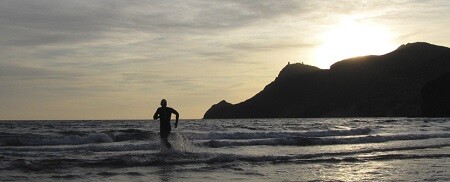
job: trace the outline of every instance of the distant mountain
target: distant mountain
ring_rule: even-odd
[[[426,83],[422,90],[422,106],[423,116],[432,117],[450,117],[450,72],[448,72],[436,79]]]
[[[205,113],[204,118],[262,118],[317,117],[411,117],[422,116],[422,98],[421,91],[426,83],[450,71],[450,48],[434,45],[427,43],[420,42],[403,45],[394,51],[380,56],[366,56],[347,59],[336,63],[326,70],[311,66],[297,63],[288,65],[282,69],[277,78],[256,95],[245,101],[234,105],[224,101],[214,105]]]

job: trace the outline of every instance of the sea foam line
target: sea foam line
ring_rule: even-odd
[[[263,156],[233,154],[213,153],[208,153],[202,152],[198,153],[188,152],[180,152],[176,151],[168,153],[139,154],[125,154],[106,157],[102,159],[91,160],[66,158],[37,160],[28,161],[20,160],[8,162],[2,169],[11,169],[42,170],[42,166],[58,169],[62,168],[79,167],[130,167],[149,166],[172,165],[199,164],[199,163],[212,164],[217,164],[234,162],[238,161],[249,162],[261,162],[284,163],[298,162],[305,163],[330,162],[353,162],[379,160],[400,160],[411,159],[434,158],[449,158],[450,154],[446,153],[422,154],[404,154],[400,153],[394,154],[382,154],[370,156],[350,156],[352,155],[377,152],[383,152],[435,148],[448,147],[450,144],[438,144],[440,145],[417,146],[412,146],[388,148],[375,148],[352,151],[348,151],[320,153],[289,155],[261,155]]]
[[[419,140],[435,138],[450,138],[450,133],[436,133],[434,134],[414,134],[392,135],[370,135],[366,136],[346,137],[300,137],[278,138],[257,139],[249,140],[211,140],[207,141],[199,142],[199,145],[202,145],[215,148],[223,147],[238,146],[246,146],[267,145],[271,146],[286,145],[302,146],[319,145],[349,144],[374,143],[378,143],[391,141],[404,140]]]
[[[277,138],[300,137],[313,137],[336,136],[343,136],[362,135],[366,135],[373,131],[369,128],[365,127],[366,128],[357,128],[344,130],[342,129],[318,130],[314,131],[269,131],[247,132],[238,132],[234,131],[222,132],[206,132],[202,133],[186,132],[185,133],[188,138],[192,140],[201,140],[232,139],[254,139],[273,138]]]
[[[0,146],[28,146],[51,145],[76,145],[94,143],[106,143],[113,142],[113,139],[108,135],[104,133],[91,133],[85,136],[72,135],[66,136],[59,138],[32,138],[24,136],[8,137],[0,138]]]
[[[44,136],[32,136],[25,134],[23,134],[16,136],[5,134],[0,139],[0,146],[36,146],[59,145],[78,145],[96,143],[106,143],[126,141],[131,141],[135,140],[140,141],[157,140],[159,137],[158,133],[155,133],[143,130],[129,129],[131,130],[122,130],[116,133],[112,132],[90,133],[81,135],[73,134],[75,132],[67,132],[71,134],[69,135],[59,137],[51,136],[46,137]],[[303,137],[341,136],[362,135],[369,134],[372,130],[369,128],[355,128],[357,129],[339,130],[300,131],[275,131],[253,132],[237,132],[233,131],[225,132],[206,132],[202,133],[192,132],[182,132],[182,136],[190,140],[207,140],[230,139],[253,139],[276,138]],[[177,132],[172,132],[175,134],[170,137],[176,137]]]

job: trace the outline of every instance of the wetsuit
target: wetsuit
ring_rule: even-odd
[[[155,119],[160,119],[160,136],[163,143],[167,146],[165,147],[169,148],[172,146],[171,145],[168,141],[168,137],[171,131],[171,126],[170,122],[172,113],[178,116],[178,112],[174,109],[169,107],[159,107],[155,113],[153,117]]]

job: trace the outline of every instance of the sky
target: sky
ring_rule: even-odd
[[[346,58],[371,54],[378,55],[388,53],[402,44],[414,42],[425,42],[450,47],[450,1],[446,0],[382,0],[378,1],[364,0],[300,0],[296,1],[284,0],[229,0],[225,1],[207,0],[126,0],[19,0],[0,0],[0,120],[30,120],[135,119],[150,119],[164,97],[170,106],[179,111],[181,119],[199,119],[212,105],[224,100],[233,103],[239,103],[253,96],[274,80],[281,69],[288,63],[300,62],[326,69],[335,62]]]

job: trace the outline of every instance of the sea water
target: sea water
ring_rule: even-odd
[[[247,119],[225,120],[184,120],[179,122],[179,128],[173,128],[169,140],[173,146],[172,150],[164,148],[159,142],[159,121],[128,120],[106,121],[0,121],[0,181],[60,181],[64,180],[83,181],[263,181],[450,181],[450,118],[327,118],[325,119]]]

